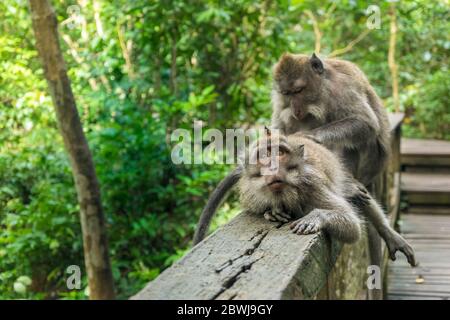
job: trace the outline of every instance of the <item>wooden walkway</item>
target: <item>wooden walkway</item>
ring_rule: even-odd
[[[401,232],[414,248],[419,265],[415,268],[411,268],[403,257],[398,254],[397,262],[389,262],[387,292],[387,299],[393,299],[408,300],[412,299],[429,300],[450,300],[450,142],[427,140],[416,140],[402,139],[402,163],[403,169],[401,181],[402,199],[408,203],[408,208],[402,211],[399,226]]]

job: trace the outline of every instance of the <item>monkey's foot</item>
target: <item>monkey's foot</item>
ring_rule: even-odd
[[[270,209],[264,213],[264,218],[269,221],[276,222],[288,222],[291,218],[291,216],[280,209]]]
[[[394,234],[385,240],[388,249],[389,255],[391,260],[395,261],[396,259],[396,253],[397,251],[401,251],[406,257],[408,262],[412,267],[417,266],[417,261],[416,263],[414,251],[412,247],[409,244],[402,236],[398,234]]]
[[[311,213],[291,223],[290,227],[294,233],[301,235],[303,234],[303,235],[315,233],[319,232],[322,229],[323,225],[323,219],[320,214],[317,214]]]

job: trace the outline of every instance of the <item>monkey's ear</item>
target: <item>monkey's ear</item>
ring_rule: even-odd
[[[310,59],[311,67],[312,65],[313,70],[320,74],[322,74],[324,70],[324,67],[322,62],[319,57],[317,57],[315,53],[313,53]]]
[[[305,153],[304,145],[300,145],[298,148],[298,152],[301,158],[303,158]]]

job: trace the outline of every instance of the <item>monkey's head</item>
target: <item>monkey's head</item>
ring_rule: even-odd
[[[255,142],[249,149],[248,156],[245,162],[243,175],[239,183],[241,202],[245,208],[269,208],[277,203],[282,205],[287,209],[295,210],[299,203],[298,187],[301,182],[304,163],[304,145],[294,145],[290,144],[285,136],[276,134],[269,134]]]
[[[285,53],[275,65],[273,71],[273,77],[274,81],[273,88],[273,93],[276,99],[281,102],[281,108],[291,108],[292,115],[299,120],[303,120],[306,116],[310,114],[314,116],[321,116],[315,108],[314,103],[320,99],[321,89],[325,70],[324,63],[314,54],[310,57],[300,54],[295,54]]]

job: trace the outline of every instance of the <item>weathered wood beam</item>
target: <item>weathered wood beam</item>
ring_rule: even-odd
[[[243,212],[228,224],[218,230],[196,246],[183,258],[165,271],[132,299],[310,299],[315,297],[324,286],[342,248],[340,243],[331,240],[323,233],[305,236],[300,236],[291,232],[287,224],[281,226],[267,221],[258,216]],[[360,245],[365,248],[364,238]],[[343,271],[339,269],[336,277]]]

